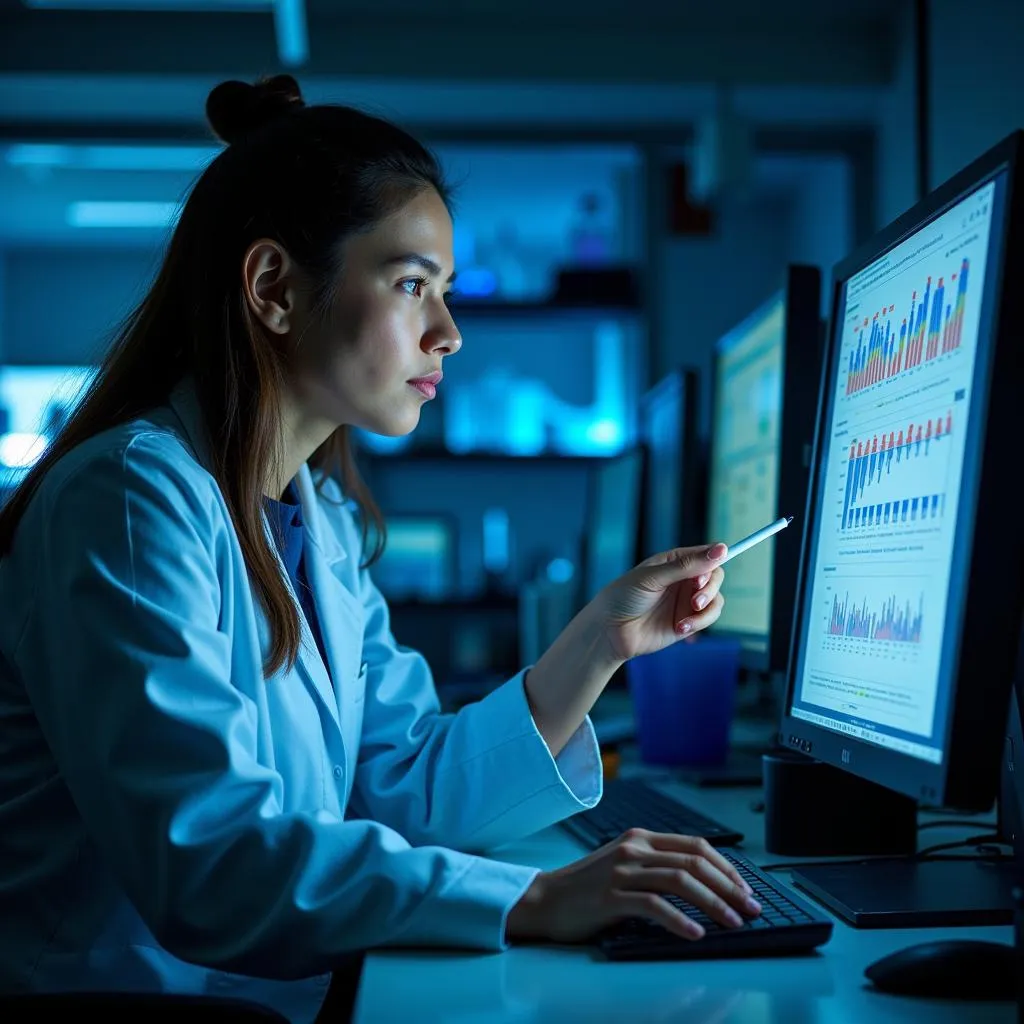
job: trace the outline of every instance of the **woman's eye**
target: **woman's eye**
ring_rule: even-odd
[[[401,286],[409,295],[418,296],[422,288],[426,283],[424,279],[409,279],[401,282]]]

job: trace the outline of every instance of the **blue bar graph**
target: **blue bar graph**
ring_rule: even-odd
[[[935,456],[952,432],[952,413],[947,414],[919,423],[912,422],[903,428],[873,435],[871,440],[854,440],[850,447],[841,523],[842,530],[926,523],[938,519],[944,513],[945,493],[934,489],[893,497],[893,483],[898,487],[901,467],[909,469],[912,459],[916,464]],[[889,483],[885,496],[879,495],[872,502],[873,492],[884,483]],[[941,479],[942,473],[917,473],[914,478]]]

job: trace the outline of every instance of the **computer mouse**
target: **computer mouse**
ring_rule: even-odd
[[[1016,973],[1019,955],[1011,945],[982,940],[942,940],[913,945],[879,959],[866,968],[865,974],[878,990],[889,993],[929,997],[981,1000],[1008,1000],[1016,997]]]

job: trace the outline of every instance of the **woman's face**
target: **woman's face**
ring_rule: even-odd
[[[439,383],[444,358],[461,348],[461,338],[445,302],[454,277],[452,223],[446,207],[434,188],[426,188],[368,232],[348,238],[342,248],[342,271],[328,316],[308,318],[296,341],[290,363],[292,391],[307,417],[335,424],[350,424],[382,435],[405,435],[416,427],[423,404],[432,398]]]

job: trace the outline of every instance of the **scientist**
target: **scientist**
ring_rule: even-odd
[[[223,82],[208,95],[206,115],[225,147],[197,179],[181,212],[158,275],[124,326],[73,415],[0,512],[0,993],[150,993],[156,998],[232,996],[273,1008],[295,1022],[345,1019],[361,950],[399,943],[498,950],[518,941],[582,941],[617,918],[643,914],[692,939],[700,930],[659,894],[676,892],[722,922],[756,910],[740,877],[707,843],[683,836],[631,833],[561,870],[544,872],[486,856],[484,852],[594,805],[602,791],[600,760],[588,713],[617,666],[707,628],[721,613],[724,544],[658,553],[603,589],[534,665],[456,715],[441,714],[430,672],[420,655],[396,644],[368,567],[379,550],[380,514],[356,471],[348,445],[352,426],[395,437],[412,431],[462,341],[446,302],[454,272],[449,194],[436,161],[417,141],[390,123],[342,106],[305,104],[294,78],[280,76],[254,84]]]

